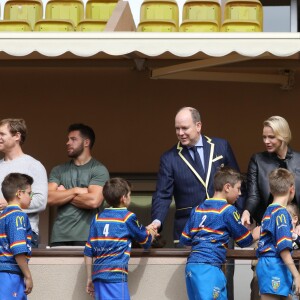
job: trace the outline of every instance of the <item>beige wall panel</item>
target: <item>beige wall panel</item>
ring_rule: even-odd
[[[262,84],[243,84],[214,82],[159,80],[150,80],[148,71],[139,72],[133,69],[103,68],[63,68],[55,67],[21,68],[14,67],[0,69],[1,94],[2,102],[0,117],[23,117],[28,124],[29,135],[25,145],[25,151],[43,162],[49,172],[53,166],[66,160],[65,142],[67,125],[74,122],[83,122],[92,126],[96,131],[97,139],[94,150],[94,156],[104,163],[111,172],[157,172],[160,155],[177,141],[174,128],[174,116],[179,107],[189,105],[198,108],[201,113],[203,122],[203,133],[209,136],[223,137],[229,140],[234,150],[242,171],[246,172],[250,154],[264,150],[261,138],[262,124],[263,120],[272,115],[282,115],[289,121],[294,137],[292,146],[300,151],[300,140],[297,134],[297,130],[300,124],[299,113],[299,85],[290,91],[282,91],[279,86]]]
[[[289,121],[293,134],[292,147],[300,151],[300,140],[298,132],[300,125],[299,113],[300,109],[299,95],[300,91],[299,80],[291,91],[282,91],[278,85],[264,84],[231,83],[195,81],[155,80],[149,79],[149,71],[138,71],[133,68],[118,67],[118,63],[112,63],[113,67],[104,67],[98,62],[96,67],[79,67],[68,62],[68,67],[61,67],[62,63],[53,60],[51,63],[26,61],[19,65],[15,63],[8,67],[8,61],[0,70],[0,89],[1,101],[0,118],[21,117],[26,120],[29,131],[28,138],[24,146],[25,152],[40,160],[45,166],[49,174],[52,167],[67,160],[65,143],[66,139],[66,130],[69,124],[75,122],[82,122],[94,127],[96,134],[96,143],[92,154],[107,166],[110,172],[120,173],[125,172],[139,173],[158,172],[160,155],[175,144],[177,140],[174,128],[174,117],[178,109],[183,106],[194,106],[201,112],[203,124],[202,130],[205,135],[226,138],[231,144],[242,171],[246,172],[249,159],[253,153],[264,150],[261,136],[262,130],[262,122],[271,115],[281,115]],[[41,244],[48,244],[49,210],[41,215]],[[94,65],[90,60],[88,66]]]
[[[185,270],[186,257],[143,257],[141,258],[135,257],[130,259],[129,266],[128,284],[132,300],[151,300],[155,299],[166,300],[187,300],[184,268]],[[51,300],[55,299],[60,300],[85,300],[92,299],[85,293],[86,277],[86,273],[83,260],[83,257],[32,257],[30,263],[34,284],[34,288],[28,299],[33,300]],[[234,293],[236,299],[249,299],[250,295],[250,284],[252,277],[252,271],[250,267],[251,260],[236,260],[234,281],[235,285]]]

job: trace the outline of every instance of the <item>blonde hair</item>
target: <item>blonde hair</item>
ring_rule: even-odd
[[[295,185],[295,178],[294,174],[286,169],[282,168],[277,168],[279,169],[274,169],[269,175],[269,181],[270,191],[273,196],[279,196],[287,194],[291,186]]]
[[[27,134],[27,129],[26,124],[24,119],[20,119],[9,118],[5,119],[2,119],[0,122],[0,126],[6,125],[7,123],[8,129],[13,136],[17,134],[19,131],[20,135],[20,145],[22,145],[25,141]]]
[[[299,211],[298,206],[294,203],[289,203],[286,207],[287,211],[290,213],[291,217],[298,217],[299,219]]]
[[[290,142],[292,138],[292,136],[288,122],[282,117],[278,116],[272,116],[263,122],[263,126],[265,127],[267,126],[271,128],[273,130],[275,137],[288,145]]]

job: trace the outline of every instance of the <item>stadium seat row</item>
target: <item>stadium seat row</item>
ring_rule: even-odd
[[[243,32],[255,32],[263,30],[263,10],[262,5],[259,0],[226,0],[222,15],[222,10],[219,0],[186,0],[183,7],[182,22],[179,27],[179,10],[176,0],[144,0],[140,9],[140,22],[138,26],[138,31],[145,32],[214,32],[221,31],[230,32],[234,31]],[[119,0],[88,0],[85,7],[82,0],[47,0],[45,11],[45,19],[43,19],[44,11],[42,0],[9,0],[5,3],[4,10],[4,20],[0,21],[0,31],[99,31],[103,31]]]
[[[114,9],[117,4],[118,0],[88,0],[84,11],[84,4],[82,0],[49,0],[46,5],[45,14],[45,19],[43,19],[44,11],[42,0],[9,0],[5,3],[4,10],[4,20],[0,21],[0,31],[72,31],[76,30],[81,31],[103,31]]]
[[[140,15],[140,22],[138,27],[138,31],[145,32],[154,32],[158,31],[165,32],[174,32],[178,31],[185,32],[215,32],[219,31],[228,32],[254,32],[263,31],[263,8],[260,0],[226,0],[223,12],[223,19],[222,16],[222,9],[218,0],[186,0],[183,8],[181,25],[179,27],[179,10],[176,0],[144,0],[141,6]]]

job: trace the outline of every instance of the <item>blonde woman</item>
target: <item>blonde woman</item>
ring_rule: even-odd
[[[263,122],[263,131],[262,136],[266,151],[255,154],[251,157],[248,168],[247,179],[247,187],[248,195],[246,200],[245,207],[241,220],[244,225],[249,226],[251,217],[260,225],[263,216],[269,204],[272,204],[273,198],[269,190],[268,177],[269,173],[277,168],[283,168],[288,170],[295,174],[295,183],[296,191],[295,196],[292,202],[297,204],[300,208],[300,153],[292,150],[289,145],[292,137],[288,122],[283,117],[277,116],[273,116]],[[251,300],[259,299],[257,283],[255,276],[251,284]]]
[[[263,122],[263,141],[266,147],[266,151],[255,154],[252,156],[249,164],[247,178],[247,188],[248,194],[242,218],[243,223],[250,225],[250,216],[253,217],[256,222],[260,224],[263,215],[267,207],[273,201],[268,184],[268,176],[270,172],[276,168],[283,168],[287,169],[295,174],[296,186],[296,194],[293,202],[298,204],[300,208],[300,153],[292,150],[289,145],[292,137],[288,123],[283,117],[277,116],[273,116]]]

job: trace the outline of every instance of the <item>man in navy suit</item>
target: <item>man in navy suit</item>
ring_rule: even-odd
[[[239,171],[239,167],[229,144],[226,140],[218,138],[210,138],[201,134],[201,129],[202,125],[199,112],[195,108],[189,107],[185,107],[179,110],[175,118],[175,126],[176,132],[179,142],[168,151],[164,153],[161,157],[156,189],[152,199],[152,223],[156,228],[161,229],[174,195],[176,208],[173,233],[175,247],[179,242],[179,238],[193,208],[201,203],[207,198],[212,197],[214,193],[213,182],[214,175],[220,166],[228,166]],[[199,155],[201,162],[197,164],[195,155]],[[239,205],[243,201],[239,198]]]
[[[174,243],[177,243],[187,220],[193,207],[197,206],[207,198],[212,197],[214,192],[213,183],[213,177],[220,166],[229,166],[235,170],[239,170],[236,160],[229,144],[226,140],[217,138],[210,138],[201,134],[201,128],[202,126],[199,113],[196,109],[189,107],[185,107],[180,109],[175,118],[175,128],[179,143],[163,154],[160,160],[160,167],[158,175],[156,190],[153,196],[152,203],[152,218],[153,222],[158,228],[162,227],[173,197],[175,201],[176,209],[174,224]],[[192,149],[195,145],[200,156],[202,165],[197,166],[194,159],[195,155]]]

